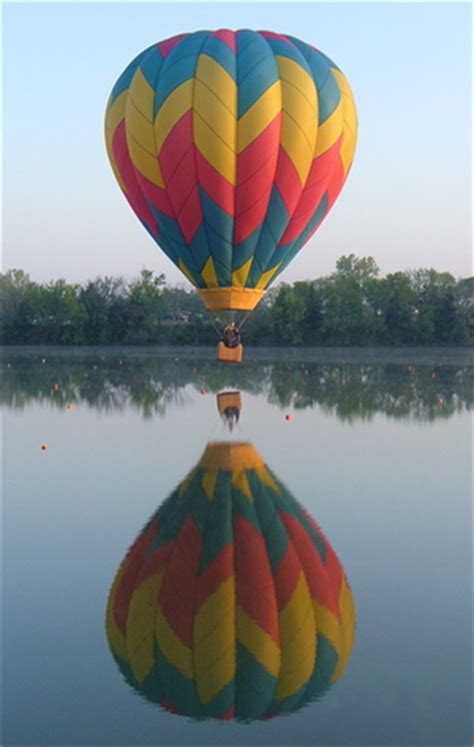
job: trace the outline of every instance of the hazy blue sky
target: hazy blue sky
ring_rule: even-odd
[[[383,273],[427,265],[462,276],[471,272],[470,203],[471,166],[470,147],[471,115],[471,7],[463,3],[390,4],[376,3],[217,3],[136,3],[9,3],[4,6],[3,30],[4,40],[4,268],[21,267],[39,281],[61,276],[77,282],[99,274],[135,276],[143,265],[165,273],[170,281],[182,281],[182,275],[158,249],[133,214],[119,190],[108,163],[103,142],[103,113],[111,87],[130,59],[146,46],[180,32],[217,27],[267,29],[290,33],[318,46],[342,68],[354,89],[360,120],[359,144],[352,172],[334,210],[281,278],[290,281],[331,272],[341,253],[373,254]]]

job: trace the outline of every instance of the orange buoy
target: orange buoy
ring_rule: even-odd
[[[285,416],[285,420],[287,421],[291,421],[293,416],[289,414],[286,414]]]
[[[41,446],[41,450],[43,451],[47,451],[48,449],[48,445],[46,444],[42,444]]]

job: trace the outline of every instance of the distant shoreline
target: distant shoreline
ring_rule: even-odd
[[[367,363],[380,362],[432,364],[454,363],[465,365],[474,365],[474,346],[463,345],[389,346],[246,346],[245,351],[244,362],[281,360],[283,351],[288,362],[303,360],[318,362],[353,362]],[[10,357],[46,354],[55,357],[96,357],[100,354],[110,360],[126,356],[130,358],[181,356],[186,359],[213,360],[216,354],[216,346],[194,345],[36,345],[29,344],[7,345],[0,344],[0,358],[5,360]]]

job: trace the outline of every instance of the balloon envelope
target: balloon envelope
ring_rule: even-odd
[[[298,709],[322,695],[343,673],[353,645],[355,614],[351,592],[339,561],[318,526],[267,467],[257,450],[250,444],[213,443],[208,446],[196,467],[157,511],[131,547],[118,572],[110,593],[107,612],[107,634],[110,648],[126,680],[145,697],[178,714],[199,718],[233,718],[246,721],[267,718]]]
[[[131,206],[152,237],[197,288],[209,309],[253,309],[269,286],[316,230],[338,196],[352,164],[357,135],[357,115],[350,87],[342,71],[322,52],[294,37],[268,32],[218,30],[182,34],[149,47],[133,60],[115,83],[107,106],[105,126],[108,155],[117,180]]]

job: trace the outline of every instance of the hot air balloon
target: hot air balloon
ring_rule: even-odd
[[[344,672],[353,644],[355,613],[350,589],[338,559],[316,523],[273,474],[255,448],[249,443],[210,443],[196,467],[159,508],[130,548],[113,582],[108,601],[106,624],[109,647],[126,680],[145,698],[173,712],[198,719],[234,719],[244,721],[269,718],[298,709],[321,696]]]
[[[225,328],[219,358],[236,361],[242,358],[241,340],[234,346],[227,344],[235,341],[226,323],[233,320],[237,327],[319,226],[338,196],[351,166],[357,139],[357,118],[354,100],[345,75],[325,54],[295,37],[268,32],[218,30],[181,34],[148,47],[132,61],[118,79],[108,101],[105,120],[107,152],[117,180],[130,205],[151,236],[200,293],[207,308],[219,314]]]

